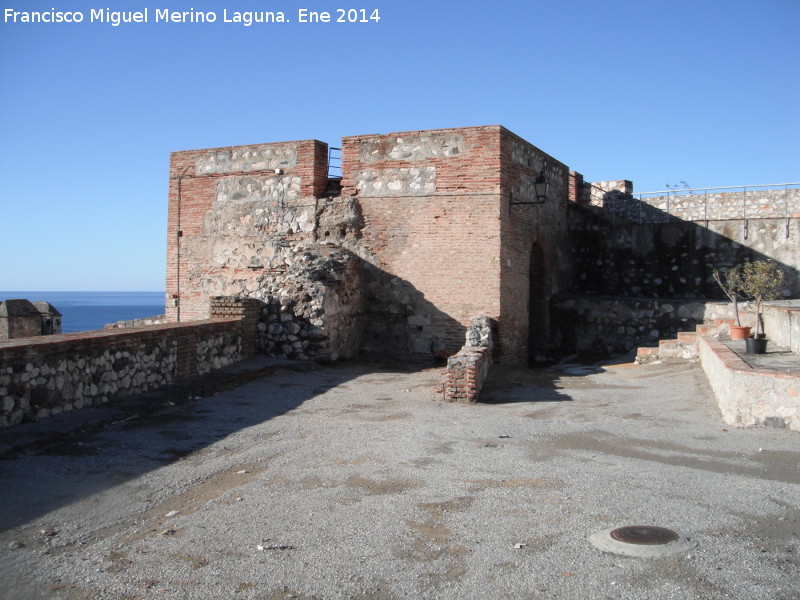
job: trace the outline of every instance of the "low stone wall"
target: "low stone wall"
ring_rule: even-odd
[[[769,305],[765,305],[763,314],[765,332],[768,338],[778,346],[789,349],[796,354],[800,354],[800,300],[774,302]]]
[[[27,420],[35,420],[75,409],[107,403],[116,399],[153,390],[186,378],[203,374],[239,362],[253,353],[255,346],[255,308],[246,300],[219,298],[211,302],[220,318],[183,324],[154,325],[149,327],[55,335],[39,338],[24,338],[0,343],[0,428],[15,425]]]
[[[472,318],[466,336],[466,345],[456,354],[448,358],[446,378],[444,389],[445,400],[452,402],[477,402],[481,388],[489,372],[493,345],[492,336],[493,321],[489,317],[482,316]]]
[[[800,376],[796,373],[779,373],[755,371],[730,349],[718,340],[700,336],[698,340],[698,348],[702,366],[717,400],[724,422],[730,425],[746,427],[766,425],[784,427],[800,432]]]

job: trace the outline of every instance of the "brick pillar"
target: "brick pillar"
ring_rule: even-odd
[[[584,180],[583,175],[575,171],[569,171],[569,178],[568,201],[578,204],[580,204],[582,199],[584,184]]]
[[[211,297],[210,302],[210,314],[211,318],[233,319],[240,318],[240,330],[243,358],[255,354],[257,333],[257,326],[262,305],[260,301],[250,298],[228,297]]]

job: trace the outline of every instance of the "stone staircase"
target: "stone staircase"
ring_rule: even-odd
[[[647,364],[666,359],[677,359],[690,360],[698,358],[697,336],[707,336],[720,338],[723,334],[727,335],[729,325],[736,322],[732,319],[715,319],[713,323],[697,325],[694,331],[678,332],[675,339],[660,340],[657,347],[641,347],[637,348],[635,364]]]

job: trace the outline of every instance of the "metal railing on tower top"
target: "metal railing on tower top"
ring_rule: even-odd
[[[341,148],[335,147],[329,147],[328,162],[328,178],[342,178],[341,161]]]

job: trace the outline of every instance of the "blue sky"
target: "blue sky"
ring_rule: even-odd
[[[0,22],[0,220],[4,252],[0,267],[0,290],[164,290],[168,152],[184,149],[315,138],[337,146],[343,135],[493,124],[503,125],[581,173],[589,180],[631,179],[637,192],[655,190],[684,181],[693,187],[766,184],[800,181],[800,3],[796,0],[588,1],[530,2],[346,2],[277,0],[212,2],[169,0],[113,3],[116,10],[150,10],[150,23],[112,25],[88,22],[90,10],[113,4],[66,0],[3,2],[0,9],[81,11],[87,16],[82,24],[29,24]],[[240,25],[222,22],[222,11],[281,10],[293,21],[299,6],[319,11],[353,7],[380,10],[379,23]],[[218,23],[152,23],[155,9],[216,11]]]

